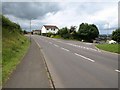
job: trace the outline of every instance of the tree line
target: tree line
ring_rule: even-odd
[[[67,27],[66,27],[59,29],[59,31],[54,35],[59,35],[61,38],[66,39],[71,39],[82,40],[86,41],[91,42],[97,37],[99,36],[99,31],[96,25],[93,24],[84,23],[80,24],[78,31],[76,26],[71,26],[69,30]],[[48,37],[54,34],[51,33],[48,33],[47,35]]]
[[[93,42],[93,40],[94,40],[100,36],[99,33],[99,31],[96,25],[94,24],[83,23],[79,25],[78,29],[78,31],[76,26],[71,26],[69,30],[67,27],[64,27],[60,29],[59,30],[56,34],[48,33],[47,34],[48,37],[50,37],[53,36],[51,37],[57,36],[64,39],[72,39],[81,40],[79,41],[83,40],[81,41]],[[120,28],[116,29],[116,30],[112,32],[111,39],[116,40],[114,41],[120,42]]]

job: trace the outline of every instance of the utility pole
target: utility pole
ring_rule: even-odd
[[[30,43],[31,41],[31,18],[30,20]]]
[[[109,36],[109,35],[108,31],[109,33],[109,22],[107,22],[108,27],[107,32],[107,41]]]

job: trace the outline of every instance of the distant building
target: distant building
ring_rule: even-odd
[[[32,33],[35,34],[41,34],[41,30],[33,30]]]
[[[58,31],[58,27],[53,25],[43,25],[41,29],[41,34],[43,35],[47,33],[51,33],[56,34]]]

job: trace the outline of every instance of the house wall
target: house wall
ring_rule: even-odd
[[[41,33],[46,33],[46,28],[43,26],[42,25]]]
[[[47,32],[45,33],[49,33],[50,32],[56,34],[58,30],[59,29],[55,29],[55,32],[52,28],[52,30],[50,29],[45,31]]]
[[[52,29],[45,30],[47,29],[43,26],[42,25],[41,33],[49,33],[50,32],[56,34],[58,30],[59,29],[52,30],[54,29],[50,30]]]

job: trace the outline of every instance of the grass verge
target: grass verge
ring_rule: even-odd
[[[2,27],[0,23],[0,90],[2,87]],[[1,15],[0,17],[1,19]]]
[[[12,72],[20,62],[27,51],[28,48],[30,43],[28,39],[26,38],[28,37],[22,36],[24,35],[17,33],[19,32],[13,31],[15,32],[10,32],[6,29],[3,29],[3,33],[2,44],[2,84],[4,84],[7,80]]]
[[[111,52],[120,54],[120,49],[119,51],[120,47],[120,44],[97,44],[96,47],[103,50]]]

